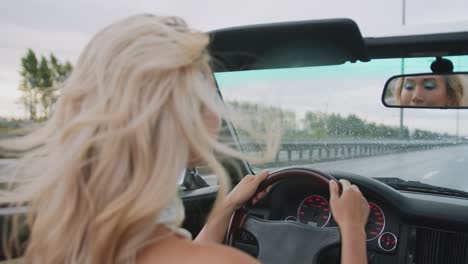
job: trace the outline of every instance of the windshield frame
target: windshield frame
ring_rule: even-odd
[[[217,82],[218,88],[220,92],[226,103],[229,103],[229,98],[224,95],[223,91],[223,84],[221,80],[220,81],[219,76],[216,76],[218,73],[215,72],[215,77]],[[240,137],[235,125],[233,124],[232,123],[232,127],[238,140],[239,146],[243,151],[246,151],[246,146],[242,144],[242,140]],[[260,168],[261,169],[268,168],[266,167],[260,167],[257,165],[246,163],[249,169],[253,172],[258,172]],[[277,168],[282,168],[292,166],[302,166],[303,164],[298,163],[300,164],[289,164],[282,166],[281,166]],[[322,144],[333,145],[333,142],[326,142]],[[229,74],[229,72],[221,72],[224,74]],[[407,64],[410,59],[406,59],[406,62]],[[329,66],[332,67],[340,67],[340,65],[336,66]],[[290,70],[293,70],[298,68],[290,68]],[[250,71],[243,71],[241,72],[247,73]],[[448,146],[449,145],[453,143],[447,142]],[[372,61],[368,62],[368,63],[372,64]],[[343,152],[343,149],[339,151]],[[253,73],[258,72],[257,70]],[[287,154],[290,155],[292,154]],[[352,172],[355,173],[357,172]]]

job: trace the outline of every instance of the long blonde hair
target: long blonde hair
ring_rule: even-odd
[[[64,85],[52,117],[40,128],[26,137],[14,141],[4,142],[10,149],[31,150],[10,168],[10,188],[1,192],[0,202],[15,205],[27,205],[30,236],[24,258],[25,263],[134,263],[138,251],[151,241],[156,219],[161,211],[178,194],[177,177],[186,166],[191,152],[199,156],[218,177],[220,188],[218,198],[224,196],[228,186],[226,173],[214,152],[245,159],[245,155],[219,142],[202,115],[207,110],[228,118],[216,90],[209,67],[210,58],[207,52],[209,35],[189,29],[182,20],[172,17],[160,17],[149,15],[137,15],[111,25],[97,34],[86,47],[69,78]],[[278,137],[273,135],[268,141],[265,159],[272,158],[279,143]]]

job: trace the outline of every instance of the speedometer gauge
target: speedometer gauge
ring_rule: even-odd
[[[310,225],[316,227],[323,227],[327,225],[331,217],[331,213],[328,201],[323,197],[319,195],[312,195],[305,198],[301,203],[298,209],[298,218],[299,222]]]
[[[370,212],[367,225],[366,226],[366,231],[367,241],[373,240],[374,239],[381,235],[384,229],[385,225],[385,217],[383,212],[381,208],[377,205],[373,203],[369,203]]]

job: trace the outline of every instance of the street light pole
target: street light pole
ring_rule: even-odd
[[[404,0],[402,0],[402,25],[404,26],[406,22],[406,18],[405,20],[406,14],[406,1]]]
[[[400,108],[400,139],[403,139],[404,135],[404,131],[403,122],[404,113],[403,108]],[[404,26],[406,22],[405,20],[406,12],[406,0],[402,0],[402,25]],[[402,58],[401,67],[401,74],[404,74],[404,58]]]
[[[400,139],[403,139],[404,135],[404,126],[403,122],[404,114],[404,109],[402,108],[400,108]],[[401,67],[401,74],[404,74],[404,58],[402,58]]]

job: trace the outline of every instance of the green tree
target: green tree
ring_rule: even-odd
[[[52,72],[52,77],[55,83],[62,83],[68,77],[71,72],[73,68],[70,62],[66,62],[63,64],[59,62],[55,55],[51,54],[49,59]]]
[[[344,135],[353,137],[354,136],[361,136],[359,137],[365,136],[366,130],[369,126],[364,121],[357,116],[353,114],[350,114],[344,121]]]
[[[316,113],[308,111],[309,112],[306,112],[302,121],[303,124],[304,134],[308,135],[309,139],[311,138],[316,139],[321,139],[326,137],[327,135],[327,124],[326,126],[327,120],[327,115],[323,113],[317,112],[319,113]]]
[[[49,114],[51,106],[54,100],[54,94],[55,90],[53,86],[52,71],[45,57],[42,56],[39,68],[39,80],[38,87],[40,94],[40,100],[42,107],[43,117],[47,118]]]
[[[55,103],[58,97],[59,87],[62,82],[69,76],[73,68],[70,62],[61,63],[54,54],[49,55],[49,60],[45,57],[41,55],[40,63],[34,51],[29,48],[27,53],[21,60],[21,65],[22,69],[20,73],[22,77],[22,80],[19,89],[22,93],[20,100],[20,102],[27,110],[29,114],[29,119],[34,120],[43,119],[47,119],[51,112],[53,104]]]
[[[242,113],[242,117],[247,117],[243,120],[238,120],[239,124],[235,124],[236,127],[242,127],[249,126],[257,130],[261,130],[268,127],[268,122],[274,122],[278,121],[282,130],[284,133],[285,138],[289,138],[294,137],[291,135],[296,135],[297,129],[297,120],[295,112],[282,108],[247,102],[231,101],[226,102],[229,107],[237,112]],[[244,136],[241,130],[237,130],[238,135]]]
[[[29,118],[32,120],[36,120],[37,116],[37,106],[39,98],[38,84],[39,82],[39,70],[38,61],[35,53],[30,48],[26,55],[21,59],[21,63],[22,69],[20,73],[22,77],[22,80],[19,89],[22,93],[22,98],[21,96],[20,101],[24,106],[27,110],[29,114]]]

